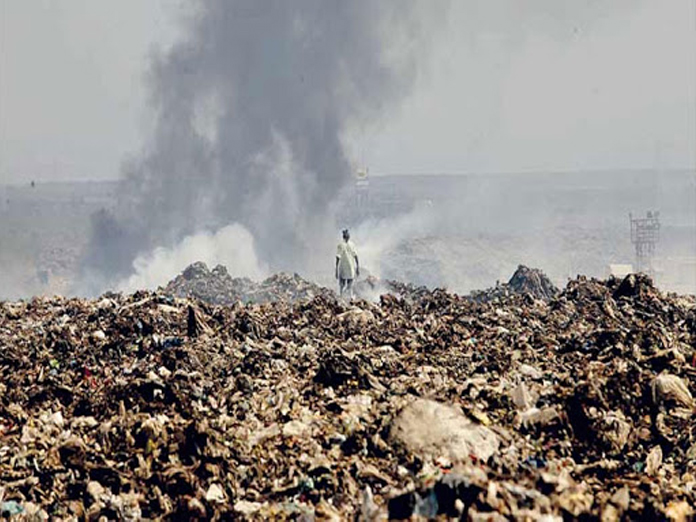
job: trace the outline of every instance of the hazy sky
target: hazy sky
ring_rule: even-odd
[[[157,45],[166,45],[174,37],[174,19],[167,6],[176,7],[175,1],[149,0],[0,0],[0,181],[23,181],[31,179],[100,179],[117,177],[124,154],[137,151],[146,124],[144,79],[149,57]]]
[[[414,93],[396,110],[382,116],[378,126],[351,129],[345,138],[358,161],[367,164],[373,172],[453,172],[638,168],[696,168],[696,0],[453,0],[447,21],[434,36],[434,50],[420,62]],[[174,41],[183,0],[0,0],[0,183],[39,180],[116,178],[124,157],[137,153],[148,129],[145,78],[150,54]],[[435,9],[446,4],[425,0]]]

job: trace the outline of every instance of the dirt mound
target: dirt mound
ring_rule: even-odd
[[[662,294],[645,279],[599,281],[580,277],[550,300],[519,297],[487,304],[437,290],[406,299],[384,294],[378,303],[346,303],[324,293],[307,300],[213,306],[199,300],[148,292],[90,300],[50,298],[0,305],[0,510],[28,517],[107,519],[326,518],[438,516],[568,520],[576,518],[689,520],[696,502],[696,425],[694,418],[696,317],[693,298]],[[408,427],[432,423],[436,421],[464,426],[473,434],[460,440]],[[200,281],[200,265],[188,272],[188,281]],[[491,451],[476,449],[481,441],[492,442]]]

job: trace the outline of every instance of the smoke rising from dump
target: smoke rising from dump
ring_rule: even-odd
[[[331,204],[341,187],[350,179],[353,166],[342,145],[343,133],[374,121],[408,92],[414,75],[414,60],[425,44],[425,26],[433,22],[433,10],[417,9],[414,1],[375,2],[367,0],[302,0],[290,2],[275,0],[213,0],[197,5],[188,21],[187,37],[155,60],[149,79],[154,120],[153,136],[141,155],[127,164],[115,210],[97,215],[85,269],[92,292],[131,274],[135,257],[161,246],[170,248],[184,237],[236,223],[252,232],[260,259],[272,269],[303,269],[324,238],[334,238]]]
[[[249,232],[239,225],[230,225],[212,233],[202,233],[186,237],[172,249],[160,247],[149,253],[139,256],[133,261],[134,273],[125,280],[119,283],[116,289],[120,291],[131,292],[146,288],[154,288],[164,286],[181,272],[182,268],[199,261],[206,263],[211,268],[220,264],[239,277],[248,277],[258,281],[268,274],[256,257],[253,238]]]

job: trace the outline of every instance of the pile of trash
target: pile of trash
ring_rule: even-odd
[[[517,269],[507,284],[498,284],[494,287],[486,290],[471,292],[470,298],[477,302],[490,302],[496,300],[505,299],[513,295],[529,295],[536,299],[549,300],[556,296],[560,291],[545,274],[539,269],[535,269],[529,268],[523,265],[519,265]]]
[[[196,262],[186,268],[183,272],[170,282],[161,290],[164,294],[176,297],[195,298],[216,305],[231,305],[239,301],[246,303],[266,303],[274,301],[293,301],[311,299],[319,295],[325,295],[329,290],[305,280],[297,274],[292,275],[284,273],[276,274],[259,283],[255,282],[248,278],[232,278],[225,267],[219,264],[211,271],[204,262]]]
[[[190,265],[179,275],[159,291],[166,295],[182,298],[195,298],[213,305],[232,305],[237,302],[263,304],[276,301],[295,302],[312,299],[320,295],[329,298],[336,295],[334,291],[309,281],[296,274],[278,273],[259,283],[245,277],[231,277],[225,266],[219,265],[210,270],[204,262],[197,262]],[[484,290],[473,292],[466,297],[478,303],[504,300],[512,296],[527,295],[537,299],[549,300],[558,294],[559,290],[541,270],[519,265],[508,283]],[[383,280],[370,274],[357,280],[354,285],[354,293],[357,298],[375,302],[384,294],[390,294],[405,299],[411,304],[432,293],[432,290],[424,286],[387,279]]]
[[[408,299],[386,294],[377,302],[348,303],[324,294],[300,302],[242,303],[226,306],[154,292],[104,296],[98,300],[50,298],[0,304],[0,512],[17,520],[163,518],[173,520],[220,518],[365,520],[452,517],[475,520],[540,519],[555,521],[583,518],[692,520],[696,503],[696,428],[693,392],[696,388],[696,319],[694,298],[660,293],[647,277],[632,275],[623,280],[575,279],[548,301],[517,294],[499,302],[477,302],[438,289]]]
[[[523,265],[519,265],[516,271],[513,275],[508,283],[510,288],[518,293],[526,293],[540,299],[550,299],[559,293],[559,290],[543,272],[539,269],[531,269]]]
[[[385,294],[389,294],[404,299],[410,303],[416,302],[425,296],[431,294],[432,290],[424,286],[388,279],[381,279],[371,275],[360,278],[355,282],[353,288],[355,297],[369,301],[378,302],[380,297]]]

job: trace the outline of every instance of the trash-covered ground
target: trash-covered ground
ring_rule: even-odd
[[[377,303],[340,301],[326,292],[307,300],[223,306],[146,291],[127,296],[108,294],[97,300],[46,298],[0,305],[0,511],[17,519],[114,519],[165,518],[174,520],[220,518],[321,520],[454,517],[474,520],[655,519],[692,520],[696,503],[696,448],[693,393],[696,383],[694,298],[661,294],[644,275],[622,280],[577,279],[548,300],[516,293],[481,302],[444,292],[412,288],[408,299],[386,294]]]
[[[231,305],[237,302],[263,304],[278,301],[293,302],[307,300],[321,295],[329,298],[335,294],[330,290],[315,283],[306,280],[297,274],[277,273],[259,283],[245,277],[231,277],[225,266],[219,265],[210,270],[204,262],[197,262],[190,265],[180,274],[160,290],[164,295],[182,298],[196,298],[213,305]],[[541,270],[519,265],[517,269],[508,282],[485,290],[473,292],[466,297],[477,302],[487,302],[505,299],[513,295],[530,295],[536,298],[547,300],[558,294],[559,290]],[[406,299],[410,302],[419,300],[431,292],[427,287],[393,280],[382,280],[373,276],[368,276],[355,281],[354,290],[356,297],[371,301],[377,301],[382,294],[392,294]]]
[[[196,262],[189,266],[178,276],[167,284],[161,291],[165,294],[177,297],[196,298],[211,304],[220,305],[231,305],[239,301],[243,303],[266,303],[276,301],[286,301],[290,302],[309,299],[321,295],[327,295],[332,293],[327,289],[305,280],[297,274],[292,275],[284,273],[275,274],[258,284],[247,277],[239,278],[230,276],[225,266],[219,265],[210,270],[204,262]]]
[[[545,274],[541,270],[530,268],[520,264],[507,284],[498,284],[494,287],[486,290],[472,292],[470,296],[474,301],[481,302],[487,302],[507,298],[512,295],[517,294],[526,294],[538,299],[548,300],[556,296],[560,291]]]

